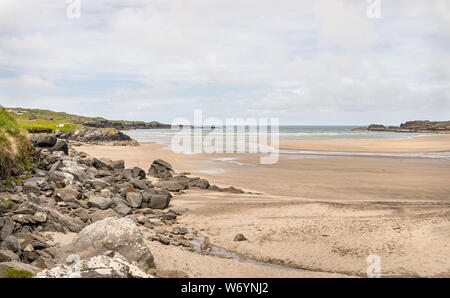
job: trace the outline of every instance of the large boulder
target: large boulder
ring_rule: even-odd
[[[54,147],[57,142],[57,140],[55,136],[54,135],[46,134],[39,134],[31,139],[34,144],[36,147],[47,148]]]
[[[76,266],[80,270],[74,270],[75,266],[71,265],[60,264],[50,269],[47,269],[40,272],[34,277],[39,278],[65,278],[69,277],[82,278],[152,278],[152,275],[147,274],[136,266],[128,262],[127,259],[118,253],[115,253],[113,256],[103,255],[96,256],[85,260],[80,260]]]
[[[131,218],[122,218],[118,219],[112,218],[107,218],[96,222],[86,227],[68,244],[62,248],[57,257],[58,260],[63,261],[71,254],[78,255],[81,259],[85,259],[104,254],[107,252],[116,252],[124,256],[127,261],[131,263],[136,262],[138,267],[145,271],[155,267],[153,256],[147,246],[145,245],[143,235]]]
[[[87,178],[86,172],[84,167],[79,164],[78,162],[70,160],[64,160],[62,164],[62,166],[59,170],[62,172],[71,174],[72,175],[77,179],[82,182],[86,180]]]
[[[53,147],[52,147],[48,149],[50,152],[61,151],[65,153],[65,155],[68,155],[69,151],[69,147],[66,141],[61,139],[58,139]]]
[[[149,175],[159,178],[168,178],[172,177],[172,172],[174,171],[172,165],[165,161],[160,159],[158,159],[153,162],[148,172]]]
[[[170,199],[171,201],[171,195],[167,193],[168,194],[160,193],[146,192],[143,194],[144,200],[149,203],[147,203],[149,208],[156,209],[165,209],[169,207]]]
[[[26,271],[32,273],[33,275],[41,271],[41,269],[37,267],[17,261],[11,261],[7,262],[4,262],[0,263],[0,278],[6,277],[5,276],[6,272],[11,268],[17,271]]]

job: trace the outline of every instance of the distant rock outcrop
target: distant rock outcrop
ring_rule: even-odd
[[[64,139],[77,142],[96,144],[99,143],[111,143],[114,145],[133,145],[135,146],[139,144],[130,137],[118,130],[113,128],[100,128],[82,127],[82,128],[73,132],[61,132],[55,135],[59,139]]]
[[[384,131],[388,132],[409,133],[450,133],[450,121],[410,121],[400,125],[399,127],[391,126],[387,127],[383,125],[373,124],[367,127],[363,127],[354,129],[354,131]]]
[[[87,121],[82,123],[85,127],[104,128],[114,128],[118,130],[144,129],[152,129],[171,128],[171,126],[167,124],[164,124],[157,122],[131,121],[120,121],[100,120],[95,121]]]

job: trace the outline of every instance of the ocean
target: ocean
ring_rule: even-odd
[[[402,139],[420,136],[430,135],[432,134],[408,133],[380,132],[356,131],[351,130],[360,126],[279,126],[279,136],[280,140],[325,140],[348,139]],[[130,130],[123,132],[139,142],[150,142],[163,144],[167,145],[170,144],[172,137],[180,133],[180,130],[162,129],[154,129],[150,130]],[[209,134],[213,131],[205,129],[202,134],[205,135]],[[249,135],[247,127],[247,136]]]
[[[328,140],[351,139],[405,139],[422,136],[436,135],[437,134],[410,133],[380,132],[358,131],[353,131],[353,129],[361,126],[279,126],[279,140]],[[450,152],[420,153],[381,153],[345,152],[290,150],[280,150],[279,153],[286,158],[296,159],[303,158],[334,156],[356,156],[367,157],[371,156],[384,157],[423,158],[438,159],[450,161]],[[123,132],[139,142],[148,142],[166,145],[165,149],[169,150],[173,137],[180,134],[180,129],[153,129],[147,130],[129,130]],[[218,158],[224,162],[240,164],[236,158]],[[211,129],[204,129],[203,136],[213,133]],[[244,134],[247,140],[253,133],[249,133],[247,127],[247,132]],[[192,134],[192,132],[181,134],[186,135]],[[192,154],[192,152],[183,152],[186,154]],[[227,130],[224,127],[223,131]],[[225,137],[228,134],[224,133]],[[267,140],[270,140],[270,135]]]

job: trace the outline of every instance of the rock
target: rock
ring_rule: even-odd
[[[102,220],[106,218],[113,217],[119,217],[119,215],[117,213],[110,209],[106,210],[99,210],[93,213],[91,217],[91,222],[93,223]]]
[[[57,140],[55,136],[47,134],[40,134],[33,138],[32,140],[34,144],[36,147],[47,148],[55,146]]]
[[[4,240],[13,233],[15,225],[14,221],[9,217],[5,217],[4,220],[3,227],[0,234],[0,240]]]
[[[144,170],[138,167],[134,167],[132,170],[132,177],[135,178],[145,179],[146,178],[146,174]]]
[[[65,187],[67,188],[59,189],[55,189],[54,193],[56,201],[71,202],[78,203],[79,198],[80,200],[81,195],[78,191],[73,188],[69,187]]]
[[[164,161],[165,160],[158,159],[153,162],[149,170],[148,174],[155,177],[162,178],[168,178],[172,177],[173,168],[169,163]]]
[[[192,181],[189,184],[190,187],[196,187],[202,189],[208,189],[210,186],[209,182],[205,179],[196,179]]]
[[[30,233],[27,233],[20,243],[20,249],[23,250],[29,245],[30,245],[36,250],[40,250],[48,248],[49,246],[46,239],[38,235]]]
[[[113,128],[93,128],[84,126],[78,130],[74,132],[64,132],[58,137],[61,138],[79,142],[97,144],[107,143],[111,143],[114,145],[138,145],[136,141],[132,139],[128,136],[121,132]]]
[[[114,209],[116,213],[123,217],[130,214],[132,210],[129,206],[123,203],[119,203],[121,204],[117,204],[116,208]]]
[[[112,204],[113,202],[110,198],[106,198],[98,196],[92,196],[91,198],[90,196],[87,203],[89,207],[93,207],[104,210],[109,208]]]
[[[160,194],[146,193],[146,195],[149,199],[149,201],[148,206],[153,209],[164,209],[168,207],[171,199],[171,195],[169,194]]]
[[[170,208],[169,211],[170,212],[174,213],[178,215],[180,215],[184,214],[188,212],[188,208]]]
[[[140,194],[133,192],[128,192],[126,196],[126,199],[129,204],[132,208],[138,208],[141,206],[142,202],[142,197]]]
[[[85,173],[85,168],[80,165],[80,164],[74,161],[68,160],[64,160],[60,169],[61,172],[67,173],[72,175],[77,179],[82,182],[84,182],[87,178],[86,171]]]
[[[48,270],[43,270],[36,275],[36,278],[61,278],[68,277],[91,278],[152,278],[153,276],[146,273],[134,265],[129,263],[125,257],[117,253],[116,252],[113,256],[101,255],[86,259],[80,261],[78,265],[81,271],[75,273],[70,266],[64,265],[58,265]]]
[[[15,254],[15,253],[10,250],[0,250],[0,263],[2,262],[17,261],[19,260],[19,256]]]
[[[4,262],[0,263],[0,278],[4,277],[6,271],[10,268],[20,271],[26,271],[30,272],[33,274],[35,274],[42,270],[41,269],[34,266],[23,263],[16,261],[12,261],[8,262]]]
[[[38,186],[37,182],[33,181],[28,181],[24,183],[23,188],[23,192],[27,194],[30,193],[35,193],[33,194],[40,195],[41,193],[41,191],[39,187]]]
[[[39,256],[30,243],[28,246],[26,246],[22,253],[23,257],[29,261],[31,262],[37,259]]]
[[[219,190],[222,192],[227,192],[235,194],[241,194],[246,193],[243,190],[235,188],[236,187],[229,187],[227,188],[223,188]]]
[[[152,184],[148,181],[142,180],[132,178],[131,177],[130,182],[135,188],[143,190],[147,189]]]
[[[166,237],[162,236],[159,236],[159,242],[165,245],[169,245],[170,243],[170,239],[169,241]]]
[[[30,265],[37,267],[41,269],[47,269],[52,268],[56,266],[56,264],[52,259],[45,257],[43,257],[41,256]]]
[[[58,226],[62,228],[61,232],[67,231],[74,232],[79,232],[85,225],[81,220],[77,218],[73,218],[67,215],[61,213],[57,210],[51,207],[48,207],[35,204],[31,202],[23,202],[20,208],[26,210],[30,210],[33,212],[42,212],[47,214],[47,220],[45,226],[47,230],[52,226],[57,227]]]
[[[155,184],[155,186],[161,189],[166,190],[172,192],[178,192],[182,190],[185,190],[188,186],[188,184],[180,183],[176,181],[172,180],[161,180]]]
[[[69,151],[69,149],[68,145],[66,141],[61,139],[58,139],[55,144],[55,145],[48,150],[51,152],[60,151],[64,152],[65,155],[68,155]]]
[[[125,257],[127,261],[131,263],[136,262],[139,268],[145,270],[155,267],[153,257],[149,249],[144,243],[143,236],[136,224],[130,218],[122,218],[118,219],[112,218],[107,218],[96,222],[86,227],[67,245],[62,248],[58,255],[57,259],[64,260],[69,254],[76,254],[82,259],[89,258],[103,254],[109,251],[117,252]]]
[[[42,212],[37,212],[32,216],[32,220],[36,223],[45,223],[47,219],[47,214]]]
[[[10,235],[6,237],[3,244],[5,248],[11,251],[15,252],[19,250],[19,243],[16,237],[12,235]]]
[[[101,159],[101,161],[105,163],[107,165],[113,170],[117,171],[125,169],[125,164],[123,160],[114,161],[107,159]]]
[[[234,239],[234,241],[240,242],[243,241],[247,241],[247,239],[243,234],[239,233],[237,234],[236,235]]]
[[[159,278],[188,278],[188,275],[185,273],[181,271],[171,270],[164,270],[152,269],[148,271],[151,274]]]
[[[102,189],[100,193],[101,196],[105,198],[111,198],[112,194],[110,190],[108,189]]]

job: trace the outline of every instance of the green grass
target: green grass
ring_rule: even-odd
[[[34,274],[30,272],[25,270],[17,270],[13,268],[9,268],[4,272],[3,277],[6,278],[33,278]]]
[[[89,121],[107,120],[105,118],[99,117],[88,117],[75,115],[62,112],[56,112],[48,110],[16,108],[7,108],[9,111],[20,112],[22,113],[15,115],[21,126],[31,132],[37,132],[46,130],[50,130],[53,132],[57,129],[64,131],[76,131],[84,121]],[[135,121],[113,120],[108,120],[112,122],[126,124],[134,122]],[[149,122],[155,125],[161,123],[156,121]],[[61,128],[56,127],[60,124],[64,124],[65,126]]]
[[[66,131],[74,131],[81,127],[82,125],[60,120],[44,120],[40,119],[32,120],[18,119],[20,126],[30,132],[37,133],[42,132],[47,130],[51,130],[52,134],[55,130]],[[62,124],[64,127],[57,127]]]
[[[0,177],[3,178],[9,177],[12,167],[23,166],[24,159],[29,155],[32,148],[28,137],[25,131],[20,126],[13,115],[9,113],[2,107],[0,107]]]
[[[40,120],[46,120],[50,118],[54,120],[64,121],[68,122],[81,123],[85,121],[104,120],[104,118],[98,117],[89,117],[81,116],[70,114],[63,112],[56,112],[48,110],[34,109],[12,108],[8,108],[8,110],[19,112],[18,111],[26,112],[21,115],[15,115],[20,120],[26,120],[30,119],[30,117],[34,116]]]

